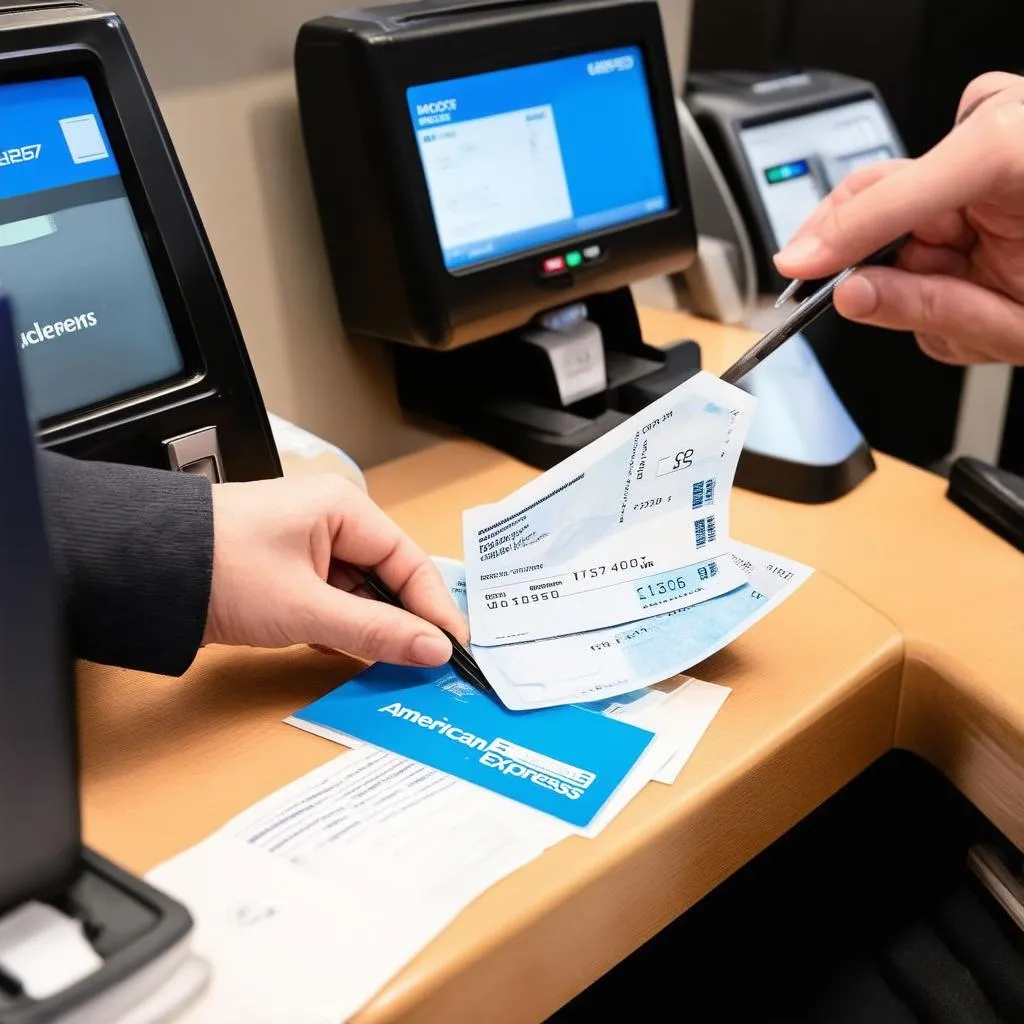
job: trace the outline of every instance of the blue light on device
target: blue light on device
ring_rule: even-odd
[[[767,168],[764,172],[765,177],[769,184],[777,184],[794,179],[806,176],[811,172],[807,160],[797,160]]]
[[[670,203],[641,49],[633,46],[410,87],[406,95],[446,268],[456,270],[655,216],[668,209]]]

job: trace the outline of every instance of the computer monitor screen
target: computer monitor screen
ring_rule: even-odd
[[[636,45],[409,87],[406,94],[444,261],[449,271],[470,269],[489,262],[655,216],[669,208],[670,200],[642,52]],[[566,259],[570,268],[598,255],[584,247],[553,258]]]
[[[786,245],[820,201],[850,172],[862,165],[892,158],[897,155],[892,129],[878,103],[871,98],[860,101],[741,129],[740,140],[779,249]]]
[[[28,403],[35,421],[46,421],[182,376],[185,364],[93,91],[85,77],[72,76],[0,84],[0,287],[12,298],[16,338],[26,378]]]

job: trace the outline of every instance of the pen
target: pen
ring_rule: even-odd
[[[487,681],[471,653],[456,637],[442,627],[438,627],[451,642],[453,653],[449,663],[461,677],[483,693],[494,695],[494,690]],[[377,598],[399,608],[403,607],[399,598],[374,572],[366,571],[364,575],[363,581],[368,590]]]
[[[834,290],[862,266],[880,264],[896,253],[906,240],[905,236],[874,253],[862,263],[847,268],[824,283],[798,305],[786,319],[763,336],[731,366],[723,373],[721,379],[728,383],[735,384],[788,340],[811,324],[832,305]],[[803,282],[794,280],[783,294],[784,298],[797,289]]]

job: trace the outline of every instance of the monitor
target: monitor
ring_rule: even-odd
[[[546,309],[685,268],[694,258],[695,236],[666,50],[657,0],[521,0],[514,2],[425,0],[342,13],[305,24],[297,37],[295,61],[303,134],[325,242],[343,321],[350,332],[415,345],[449,349],[521,327]]]
[[[642,50],[630,46],[409,87],[406,94],[445,266],[450,270],[469,269],[493,260],[537,250],[659,214],[669,207],[669,198]],[[599,256],[599,247],[585,247],[552,258],[552,269],[560,270]]]
[[[72,3],[0,9],[0,287],[9,295],[30,412],[41,444],[73,455],[202,473],[214,480],[244,480],[280,475],[280,463],[258,387],[241,334],[201,222],[127,28],[116,14]]]

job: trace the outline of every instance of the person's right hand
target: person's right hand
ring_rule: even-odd
[[[306,643],[325,653],[344,652],[366,661],[383,661],[401,665],[440,666],[452,656],[452,645],[441,629],[467,642],[468,628],[434,563],[366,494],[343,476],[326,475],[219,484],[213,487],[213,566],[204,642],[274,648]],[[361,584],[366,570],[372,570],[401,598],[402,608],[369,598]]]
[[[790,243],[774,259],[783,275],[807,280],[831,276],[905,234],[911,234],[894,267],[863,268],[835,291],[837,312],[851,320],[915,333],[922,349],[940,361],[959,364],[993,362],[1024,364],[1024,77],[994,72],[974,80],[963,93],[954,130],[919,159],[886,161],[854,171],[819,206]]]

